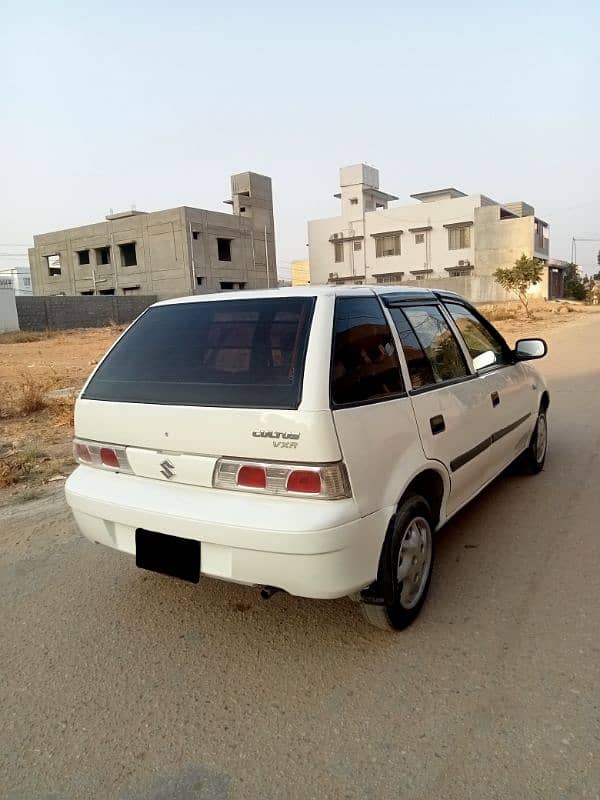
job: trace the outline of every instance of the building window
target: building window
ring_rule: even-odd
[[[197,231],[193,231],[192,233],[192,237],[195,241],[196,240],[199,238],[199,232]]]
[[[203,277],[201,276],[196,276],[196,284],[197,286],[201,286],[203,281]]]
[[[80,295],[83,296],[92,296],[93,294],[93,290],[89,289],[91,290],[85,290],[80,292]]]
[[[131,242],[129,243],[124,243],[119,245],[121,264],[124,266],[137,266],[136,242]]]
[[[392,234],[376,237],[376,257],[398,256],[401,254],[400,235],[399,233],[395,234]]]
[[[31,279],[26,277],[23,280],[23,285],[27,287],[30,287],[31,285]]]
[[[108,289],[103,289],[99,290],[99,294],[102,295],[113,295],[115,294],[115,290],[114,288],[110,288]]]
[[[242,282],[220,281],[220,288],[225,291],[232,290],[241,290],[245,289],[246,282]]]
[[[540,250],[544,250],[547,243],[545,240],[546,234],[546,227],[542,221],[536,220],[535,225],[535,249]]]
[[[81,266],[90,264],[90,252],[88,248],[83,250],[77,251],[78,261],[79,265]]]
[[[333,357],[331,371],[331,395],[334,405],[339,406],[393,399],[404,392],[400,366],[392,335],[378,301],[375,297],[337,298],[335,308]]]
[[[423,233],[416,233],[415,236],[415,244],[424,244],[425,238],[425,234]]]
[[[382,284],[393,284],[402,282],[404,272],[391,272],[389,273],[374,275],[377,283]]]
[[[334,242],[334,261],[337,263],[343,262],[344,260],[343,242]]]
[[[246,208],[242,206],[240,206],[240,210],[239,208],[240,213],[244,213],[246,212]]]
[[[227,238],[217,238],[218,260],[221,261],[232,261],[231,252],[231,244],[232,240]]]
[[[129,295],[138,293],[140,289],[140,285],[137,285],[133,286],[123,287],[123,291],[122,289],[124,295]]]
[[[110,264],[110,247],[106,246],[105,247],[95,248],[96,263],[98,265],[106,265]]]
[[[50,277],[60,276],[62,272],[61,261],[60,254],[53,254],[45,257],[47,262],[48,273]]]
[[[449,250],[463,249],[471,246],[471,225],[460,225],[448,229],[448,246]]]
[[[350,204],[353,205],[357,205],[358,203],[358,198],[351,198],[350,200]]]
[[[362,242],[359,240],[355,240],[353,243],[353,247],[354,251],[361,251],[362,249]]]
[[[448,269],[449,277],[458,277],[469,276],[473,270],[471,268],[459,268],[455,269]]]

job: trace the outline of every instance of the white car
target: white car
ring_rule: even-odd
[[[399,287],[308,287],[267,291],[249,291],[190,297],[157,303],[144,312],[109,350],[85,385],[76,405],[74,450],[79,465],[66,484],[66,496],[81,532],[90,540],[135,555],[137,566],[197,583],[202,575],[261,587],[264,598],[279,590],[307,598],[337,598],[348,595],[359,599],[367,620],[382,627],[402,629],[413,621],[423,604],[432,575],[434,532],[517,458],[531,473],[542,470],[546,453],[548,392],[541,376],[526,361],[546,355],[544,340],[522,339],[513,350],[473,306],[454,293]]]

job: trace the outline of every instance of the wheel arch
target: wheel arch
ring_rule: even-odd
[[[414,476],[404,490],[397,503],[398,509],[408,496],[417,494],[423,496],[430,504],[433,516],[434,527],[437,527],[443,515],[442,510],[449,491],[449,480],[440,470],[430,466],[424,469]]]

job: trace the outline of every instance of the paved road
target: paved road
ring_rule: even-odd
[[[266,800],[318,798],[374,800],[497,798],[598,798],[600,791],[600,319],[595,316],[548,337],[552,354],[541,364],[551,386],[551,452],[540,477],[502,477],[439,535],[437,564],[430,598],[419,622],[404,634],[389,635],[366,626],[351,601],[311,602],[280,595],[264,603],[253,590],[207,581],[196,587],[137,571],[130,558],[90,544],[78,536],[60,498],[36,502],[0,518],[0,591],[2,636],[0,654],[0,797],[5,798],[117,798],[123,800],[262,798]]]

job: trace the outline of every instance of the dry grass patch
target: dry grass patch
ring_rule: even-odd
[[[490,306],[481,306],[480,309],[484,316],[491,321],[503,321],[516,319],[518,315],[517,309],[514,308],[507,305],[492,305]]]
[[[40,473],[42,463],[48,459],[47,453],[34,446],[17,451],[11,452],[0,458],[0,487],[7,487],[28,479],[36,473]]]
[[[48,409],[50,413],[52,422],[60,427],[73,427],[74,421],[74,410],[75,398],[58,398],[52,400],[48,405]]]
[[[45,398],[48,388],[48,382],[28,375],[18,384],[15,399],[15,406],[16,412],[26,416],[41,410],[47,406],[47,402]]]
[[[55,337],[57,333],[53,331],[14,331],[0,334],[0,345],[9,344],[20,344],[51,339]]]

